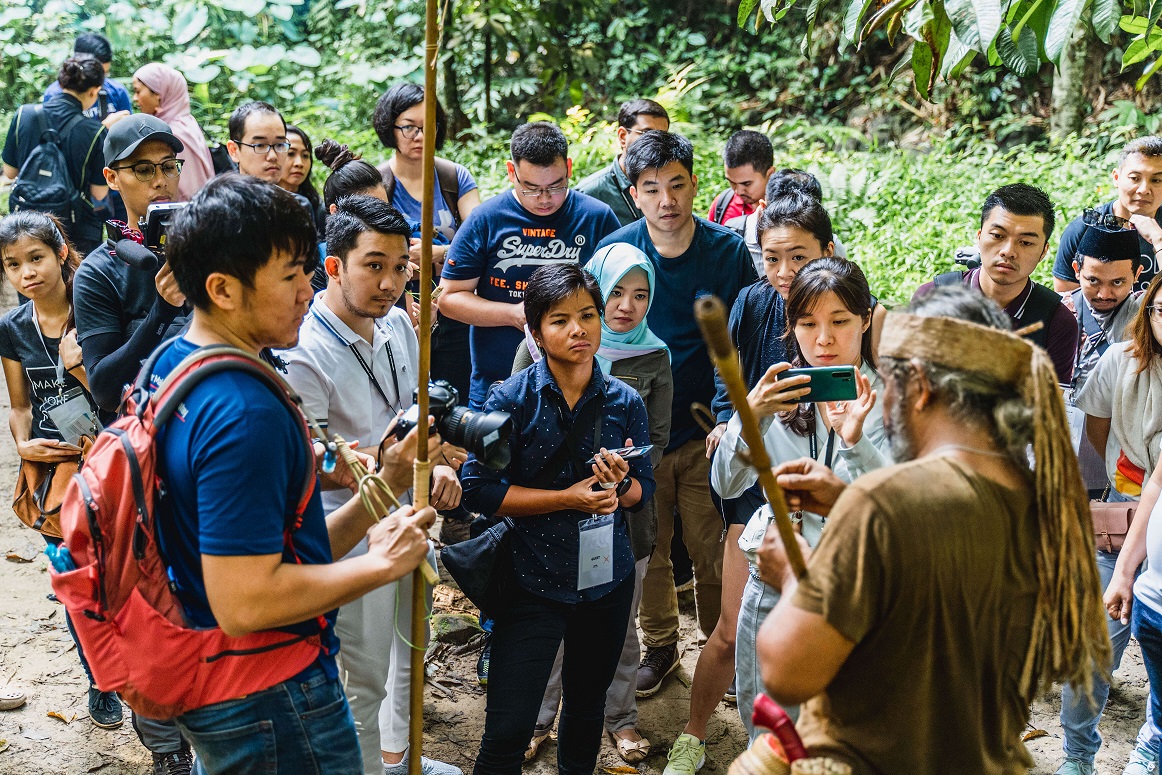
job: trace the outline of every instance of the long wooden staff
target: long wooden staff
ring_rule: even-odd
[[[429,505],[430,463],[427,450],[429,403],[428,385],[430,372],[431,338],[432,246],[434,235],[434,155],[437,132],[436,103],[436,72],[438,52],[438,0],[426,0],[424,121],[423,144],[420,286],[419,315],[418,438],[414,477],[414,503],[417,510]],[[425,677],[424,659],[427,631],[425,560],[413,574],[411,633],[409,742],[408,775],[421,775],[423,739],[423,697]]]
[[[798,578],[805,574],[805,563],[795,536],[783,492],[777,483],[758,422],[747,401],[748,392],[741,371],[738,354],[729,334],[725,307],[717,297],[707,296],[695,301],[695,316],[715,366],[726,386],[728,394],[742,424],[742,436],[749,448],[750,463],[756,469],[760,482],[771,507],[790,565]]]

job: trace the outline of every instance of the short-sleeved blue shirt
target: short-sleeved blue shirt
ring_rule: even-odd
[[[695,299],[715,294],[730,311],[742,289],[756,281],[754,263],[743,239],[730,229],[697,217],[694,239],[685,253],[673,258],[662,257],[655,248],[649,235],[647,222],[643,219],[621,229],[602,240],[599,247],[619,242],[629,243],[642,250],[656,267],[656,283],[649,315],[650,329],[666,343],[670,350],[674,387],[671,434],[668,450],[673,450],[693,439],[704,435],[691,412],[691,404],[698,403],[710,407],[715,396],[714,369],[693,313]]]
[[[332,562],[330,541],[317,485],[304,515],[301,528],[293,534],[294,555],[284,545],[284,528],[301,498],[306,467],[314,467],[313,452],[305,441],[299,422],[265,384],[240,371],[227,370],[206,378],[195,387],[158,435],[158,472],[168,491],[159,524],[160,546],[172,573],[185,614],[194,627],[218,626],[207,599],[200,555],[237,556],[281,554],[287,563],[326,564]],[[158,360],[151,379],[153,389],[197,346],[183,337],[175,340]],[[326,615],[328,626],[322,635],[325,652],[320,655],[325,670],[333,677],[337,674],[334,658],[339,646],[333,628],[335,610]],[[318,632],[315,619],[278,629],[297,634]]]
[[[1081,240],[1086,228],[1082,217],[1077,217],[1067,225],[1062,234],[1055,257],[1053,268],[1053,277],[1073,284],[1078,282],[1073,266]],[[1145,291],[1154,276],[1162,271],[1162,267],[1155,255],[1156,248],[1139,235],[1142,272],[1134,283],[1134,291]],[[1104,214],[1112,214],[1114,202],[1108,202],[1095,209]],[[1162,226],[1162,208],[1154,217]]]
[[[471,510],[490,516],[497,514],[510,486],[528,486],[539,477],[546,463],[564,442],[569,429],[587,402],[601,400],[597,415],[602,423],[600,442],[607,449],[620,448],[628,438],[638,445],[649,444],[649,424],[644,402],[637,392],[616,378],[603,375],[595,362],[592,380],[571,411],[545,360],[512,376],[491,392],[483,409],[511,413],[515,428],[509,439],[511,461],[504,471],[494,471],[470,456],[463,470],[464,505]],[[613,579],[610,583],[577,591],[579,524],[591,515],[567,509],[537,516],[514,518],[512,558],[518,581],[529,593],[565,603],[597,600],[607,594],[633,572],[634,561],[623,510],[614,513],[614,544]],[[641,505],[650,501],[656,485],[648,455],[629,460],[630,476],[638,480],[642,489]],[[568,463],[548,489],[566,489],[581,479]],[[592,429],[579,434],[578,453],[587,459],[594,454]]]
[[[456,218],[448,208],[438,177],[434,182],[435,190],[435,198],[434,225],[437,233],[450,243],[456,232]],[[393,193],[391,204],[402,213],[410,221],[422,223],[422,203],[414,198],[397,180]],[[470,172],[463,165],[455,164],[459,193],[460,197],[473,190],[477,189],[477,185]]]
[[[566,200],[556,212],[547,216],[536,216],[521,205],[514,191],[509,190],[490,199],[475,209],[457,232],[448,251],[441,277],[451,280],[479,280],[476,295],[491,301],[514,304],[522,303],[526,284],[533,272],[542,265],[562,262],[587,263],[602,238],[620,228],[617,219],[607,205],[576,191],[569,191]],[[509,376],[512,364],[512,354],[523,339],[523,331],[514,327],[490,327],[472,326],[470,336],[472,362],[471,405],[476,408],[482,405],[490,385]]]

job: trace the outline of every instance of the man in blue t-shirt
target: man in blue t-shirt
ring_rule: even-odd
[[[126,88],[116,81],[106,78],[97,101],[92,107],[84,112],[88,116],[102,122],[109,116],[119,114],[126,115],[132,111],[130,96]],[[112,49],[108,40],[98,33],[90,32],[79,35],[74,42],[74,54],[88,54],[94,56],[102,65],[107,76],[111,69],[112,57]],[[50,98],[63,92],[58,81],[54,81],[46,88],[42,101],[47,102]]]
[[[1117,189],[1118,198],[1097,208],[1101,218],[1108,221],[1107,228],[1119,228],[1129,221],[1138,229],[1142,271],[1136,276],[1133,291],[1144,291],[1156,274],[1162,272],[1162,260],[1158,255],[1162,250],[1162,137],[1148,136],[1135,139],[1124,147],[1112,176]],[[1087,227],[1084,214],[1077,217],[1066,226],[1058,246],[1053,267],[1054,291],[1068,293],[1080,288],[1073,263],[1079,256],[1078,248]]]
[[[375,523],[355,497],[325,518],[317,485],[290,541],[283,540],[286,523],[294,515],[316,464],[299,419],[262,381],[237,370],[225,370],[197,384],[158,437],[159,474],[167,486],[166,518],[159,521],[159,540],[179,599],[192,626],[221,628],[233,636],[269,630],[321,635],[318,656],[311,665],[271,687],[242,689],[240,697],[195,709],[174,719],[208,772],[234,771],[244,762],[269,761],[272,773],[299,773],[306,759],[325,772],[362,772],[355,727],[334,660],[338,645],[333,631],[334,609],[412,572],[426,556],[435,511],[403,509]],[[212,179],[174,219],[166,254],[180,288],[194,308],[189,330],[160,355],[152,377],[159,382],[185,357],[206,345],[231,345],[257,356],[270,348],[293,348],[312,295],[310,283],[316,253],[314,228],[307,213],[290,193],[255,178],[231,173]],[[409,462],[384,466],[381,476],[396,494],[407,490]],[[366,536],[368,552],[358,557],[333,562],[331,557],[344,555]],[[172,670],[194,670],[194,665],[172,665]],[[238,681],[246,681],[242,662]]]
[[[525,321],[523,306],[524,289],[531,274],[542,265],[566,261],[584,264],[595,252],[598,242],[620,226],[609,206],[568,188],[572,167],[565,136],[558,127],[548,122],[533,122],[517,128],[510,141],[511,159],[506,165],[512,188],[477,207],[457,232],[447,255],[440,282],[445,291],[439,308],[444,315],[471,325],[472,376],[469,405],[476,410],[482,407],[491,383],[508,378],[516,348],[523,341]]]
[[[713,366],[692,312],[696,298],[716,294],[730,310],[741,290],[756,281],[754,265],[744,241],[731,230],[692,215],[698,179],[693,175],[693,147],[686,138],[670,133],[650,129],[626,152],[626,171],[632,185],[631,193],[644,218],[607,236],[598,247],[623,241],[641,249],[656,267],[656,284],[649,316],[650,327],[670,348],[674,387],[670,443],[655,471],[658,518],[657,544],[646,575],[639,614],[646,650],[638,672],[638,696],[651,696],[678,664],[678,613],[670,550],[676,512],[681,520],[684,543],[694,564],[696,606],[700,628],[709,636],[719,621],[721,589],[723,521],[711,502],[706,436],[694,419],[693,404],[710,405],[715,393]]]

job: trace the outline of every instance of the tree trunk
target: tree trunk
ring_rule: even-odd
[[[1085,119],[1087,106],[1085,77],[1086,65],[1093,37],[1089,11],[1087,9],[1062,52],[1059,69],[1053,79],[1050,126],[1052,136],[1058,138],[1080,132]]]
[[[468,128],[470,123],[462,108],[455,65],[455,57],[448,49],[448,41],[450,37],[453,23],[453,8],[455,0],[447,0],[444,10],[440,46],[440,51],[443,58],[443,95],[446,108],[450,136],[455,137],[462,131]]]
[[[484,27],[484,63],[483,86],[485,103],[484,108],[484,123],[487,130],[492,130],[492,96],[493,42],[493,34],[491,22]]]

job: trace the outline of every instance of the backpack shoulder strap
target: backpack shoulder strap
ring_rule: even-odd
[[[955,270],[937,275],[934,279],[934,286],[939,287],[955,286],[962,283],[966,273],[963,271]]]
[[[210,345],[196,350],[180,362],[159,386],[154,395],[142,401],[137,411],[140,418],[147,402],[154,407],[153,424],[156,431],[166,423],[193,389],[205,379],[215,374],[226,371],[241,371],[259,380],[287,407],[299,426],[306,446],[311,448],[311,440],[300,396],[270,366],[259,358],[229,345]],[[315,488],[315,467],[307,464],[300,500],[295,509],[295,523],[290,532],[298,527]],[[143,371],[147,370],[146,385],[162,347],[152,355]]]
[[[715,201],[711,220],[716,223],[721,224],[723,216],[735,196],[733,189],[727,189],[717,196]]]
[[[458,204],[460,196],[458,176],[455,163],[441,158],[435,158],[434,162],[436,175],[446,204],[453,217],[456,228],[463,222],[458,209]]]
[[[389,203],[392,201],[396,182],[395,177],[389,162],[385,162],[377,168],[383,179],[383,183],[385,187],[387,199]]]

